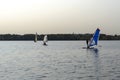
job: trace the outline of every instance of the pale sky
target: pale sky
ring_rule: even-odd
[[[120,0],[0,0],[0,34],[4,34],[8,33],[13,34],[22,34],[33,33],[33,34],[36,32],[40,34],[61,33],[92,33],[96,30],[95,29],[99,27],[101,29],[101,33],[110,34],[120,34]]]

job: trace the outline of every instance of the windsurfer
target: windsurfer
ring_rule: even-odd
[[[89,48],[88,43],[88,39],[86,40],[87,48]]]

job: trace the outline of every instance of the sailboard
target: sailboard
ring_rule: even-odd
[[[37,34],[36,32],[34,42],[37,42]]]
[[[93,36],[88,43],[86,48],[91,49],[95,48],[93,46],[99,45],[98,44],[100,34],[100,30],[101,29],[97,28],[93,35]],[[84,48],[85,48],[85,47],[84,46]]]
[[[47,35],[45,35],[43,41],[43,45],[47,45],[48,40]]]

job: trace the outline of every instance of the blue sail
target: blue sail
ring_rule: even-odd
[[[88,45],[89,47],[92,46],[99,44],[98,43],[100,33],[100,29],[98,27],[95,32]]]

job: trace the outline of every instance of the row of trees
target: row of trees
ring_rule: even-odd
[[[51,40],[83,40],[90,39],[91,38],[93,34],[48,34],[48,39]],[[22,35],[14,34],[0,34],[0,40],[34,40],[35,36],[35,34],[26,34]],[[100,34],[100,40],[120,40],[120,35],[112,35]],[[44,34],[40,34],[42,35],[38,35],[38,40],[43,40]]]

